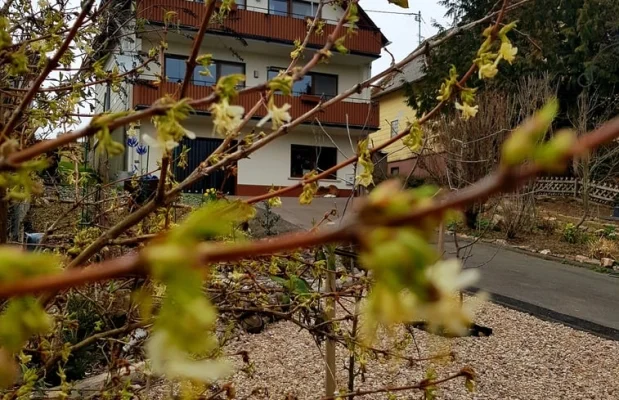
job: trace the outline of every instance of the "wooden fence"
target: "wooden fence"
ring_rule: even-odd
[[[581,198],[584,186],[581,180],[575,178],[555,177],[545,177],[537,180],[534,186],[535,195],[544,195]],[[591,181],[589,184],[589,197],[590,201],[600,204],[609,205],[613,206],[619,195],[619,186],[610,183]]]

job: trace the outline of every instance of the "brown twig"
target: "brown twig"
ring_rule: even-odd
[[[412,390],[422,390],[430,387],[439,385],[463,376],[468,376],[467,372],[462,371],[438,380],[423,380],[420,382],[415,384],[395,387],[385,387],[376,389],[372,389],[363,391],[359,390],[353,392],[324,397],[320,400],[335,400],[335,399],[348,397],[350,399],[354,397],[380,393],[388,393]]]
[[[288,234],[272,239],[226,245],[205,243],[196,247],[196,260],[205,265],[216,262],[231,261],[328,243],[355,239],[363,226],[378,224],[392,226],[413,224],[426,218],[443,216],[448,209],[457,209],[501,191],[508,190],[542,172],[542,168],[535,164],[528,164],[512,169],[503,168],[466,189],[446,194],[444,198],[433,201],[430,205],[391,219],[382,219],[378,221],[354,220],[333,230],[327,230],[315,233]],[[143,272],[144,260],[134,255],[119,258],[78,270],[66,270],[60,274],[49,276],[40,276],[21,280],[16,282],[0,284],[0,298],[16,296],[48,290],[56,290]],[[619,137],[619,118],[615,118],[594,131],[581,137],[564,156],[565,161],[576,155],[588,152]]]
[[[155,61],[155,57],[149,57],[145,62],[129,71],[120,74],[115,78],[118,79],[123,78],[130,75],[138,73],[139,70],[147,66],[151,62]],[[56,92],[72,90],[75,88],[75,84],[69,84],[67,85],[41,88],[38,92]],[[86,83],[81,85],[80,88],[92,86],[113,81],[114,77],[110,76],[105,78]],[[9,90],[16,91],[25,91],[28,89],[14,88],[9,88]],[[78,70],[79,71],[86,70],[86,68]],[[57,68],[54,70],[58,70]]]
[[[136,329],[150,325],[154,321],[151,319],[143,321],[132,324],[126,325],[122,327],[94,334],[75,344],[70,347],[71,352],[73,352],[89,345],[101,339],[120,335],[131,332]],[[61,354],[58,354],[48,360],[45,365],[45,369],[48,369],[53,366],[56,362],[60,360],[62,356]]]
[[[185,95],[194,70],[197,64],[196,61],[200,47],[201,47],[202,41],[206,33],[212,15],[215,8],[216,0],[208,0],[206,7],[206,12],[202,20],[198,33],[194,38],[194,42],[188,59],[186,63],[187,64],[184,78],[180,89],[179,96],[182,99]]]
[[[12,114],[11,117],[0,134],[0,138],[7,138],[17,125],[23,113],[30,104],[41,86],[53,68],[57,66],[61,58],[66,52],[81,26],[84,20],[90,11],[94,3],[94,0],[89,0],[84,3],[83,8],[65,39],[51,60],[49,60],[29,90],[23,98],[18,107]]]

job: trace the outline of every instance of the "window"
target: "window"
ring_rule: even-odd
[[[217,70],[216,74],[217,78],[230,75],[236,74],[240,74],[245,75],[245,65],[240,63],[220,62],[219,61],[214,64],[217,66]]]
[[[166,56],[165,61],[165,72],[167,77],[170,81],[177,82],[181,82],[184,77],[185,73],[186,64],[184,58],[177,57],[171,56]]]
[[[293,17],[303,19],[307,17],[314,17],[314,7],[313,3],[308,2],[304,1],[292,0],[292,6],[291,13]]]
[[[237,7],[237,9],[245,9],[246,7],[246,0],[235,0],[235,3]]]
[[[334,75],[314,73],[309,73],[300,80],[293,84],[293,95],[298,96],[303,94],[307,94],[319,96],[323,96],[329,98],[336,96],[338,91],[338,76]],[[281,70],[285,70],[285,68],[280,68],[270,67],[267,72],[267,77],[269,80],[275,78]]]
[[[210,75],[209,77],[199,73],[205,69],[199,65],[194,68],[192,79],[192,84],[203,86],[213,86],[219,78],[225,76],[233,74],[245,74],[245,65],[240,63],[221,61],[214,61],[208,68]],[[165,61],[165,72],[169,81],[174,82],[181,82],[184,78],[186,70],[186,61],[187,57],[171,55],[167,55]]]
[[[288,14],[288,0],[269,0],[269,13],[274,15],[287,16]]]
[[[337,95],[337,88],[338,84],[336,75],[316,74],[312,75],[313,80],[313,84],[312,86],[313,90],[313,94],[328,97],[333,97]]]
[[[392,167],[390,170],[390,174],[391,176],[395,176],[399,175],[399,167]]]
[[[321,147],[301,145],[291,145],[291,169],[290,173],[291,177],[301,178],[306,174],[313,170],[324,171],[336,165],[337,161],[337,157],[336,148],[326,147]],[[337,179],[336,173],[329,176],[329,179]]]
[[[395,120],[391,122],[391,137],[392,137],[396,136],[399,132],[399,120]]]
[[[309,17],[314,17],[316,12],[317,6],[312,2],[300,0],[269,0],[269,13],[274,15],[287,16],[303,19]]]

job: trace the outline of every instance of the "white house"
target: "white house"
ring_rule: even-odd
[[[369,89],[359,94],[326,110],[238,163],[236,176],[222,172],[207,177],[192,187],[191,191],[201,191],[211,187],[236,195],[256,195],[266,193],[272,186],[279,187],[293,185],[311,169],[324,170],[353,155],[358,140],[379,128],[378,107],[371,102]],[[223,22],[211,23],[198,54],[212,54],[214,63],[210,68],[212,77],[201,76],[197,67],[186,95],[193,98],[205,97],[212,92],[212,86],[222,75],[242,73],[246,76],[246,87],[257,85],[274,76],[289,65],[294,40],[304,40],[307,28],[306,18],[314,16],[316,3],[300,0],[237,0],[237,6]],[[102,85],[97,91],[102,111],[113,111],[145,108],[167,93],[175,94],[185,73],[186,61],[199,25],[206,11],[205,3],[183,0],[139,0],[134,8],[126,7],[127,21],[117,30],[124,32],[113,44],[107,67],[117,64],[121,72],[133,69],[153,46],[159,46],[162,40],[163,17],[166,11],[176,12],[167,35],[168,46],[163,63],[152,63],[139,79],[124,83],[119,94]],[[328,64],[319,64],[306,78],[294,84],[294,97],[275,96],[277,104],[290,103],[292,118],[298,117],[315,106],[318,101],[340,93],[371,76],[371,62],[378,57],[386,39],[361,9],[358,33],[345,41],[350,54],[334,54]],[[207,108],[199,109],[183,124],[199,136],[194,140],[186,140],[182,143],[190,148],[188,168],[175,168],[175,179],[182,180],[221,143],[222,139],[214,131]],[[109,161],[110,173],[121,171],[155,171],[162,154],[159,149],[146,147],[141,144],[136,147],[128,147],[124,158]],[[328,35],[344,12],[339,5],[325,5],[321,17],[326,23],[323,35],[313,34],[301,63],[310,58],[314,50],[322,47]],[[355,175],[350,165],[328,179],[320,181],[320,186],[336,186],[342,196],[350,193]],[[257,93],[239,96],[236,102],[249,110],[259,98]],[[141,121],[138,138],[144,134],[155,135],[154,126],[148,121]],[[266,109],[260,109],[244,131],[249,132],[266,113]],[[151,84],[163,66],[167,80],[158,86]],[[114,133],[116,139],[127,143],[127,127]],[[269,124],[261,129],[268,133]]]

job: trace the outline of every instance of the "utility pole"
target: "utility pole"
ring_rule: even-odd
[[[422,17],[421,11],[420,12],[411,14],[415,16],[415,21],[418,22],[418,45],[421,45],[422,39],[421,31]]]
[[[415,20],[418,24],[418,44],[420,45],[422,41],[423,38],[421,33],[422,21],[422,16],[421,11],[417,12],[418,13],[412,12],[398,12],[379,10],[365,10],[365,12],[373,13],[392,14],[396,15],[413,16],[415,17]],[[389,43],[387,45],[391,43],[389,41]]]

